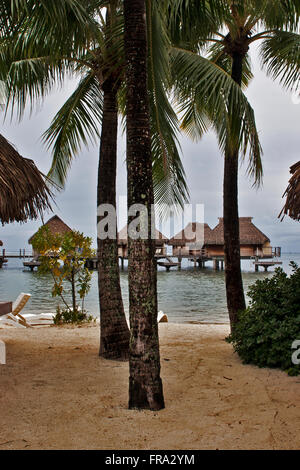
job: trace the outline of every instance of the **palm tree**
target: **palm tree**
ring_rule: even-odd
[[[152,177],[151,137],[150,111],[148,96],[147,43],[146,0],[124,0],[125,40],[125,50],[127,66],[126,78],[127,92],[127,111],[126,115],[127,125],[127,160],[128,182],[128,209],[136,204],[143,205],[147,210],[147,214],[142,214],[140,225],[146,229],[148,238],[135,240],[128,233],[129,251],[129,277],[130,323],[131,328],[130,351],[129,408],[158,410],[164,408],[164,402],[162,384],[160,376],[160,361],[157,316],[157,306],[156,265],[154,255],[154,242],[151,238],[152,221],[152,207],[154,200]],[[132,220],[128,217],[128,226]]]
[[[129,330],[127,325],[121,293],[117,241],[117,232],[114,238],[98,238],[98,276],[99,298],[101,317],[100,346],[100,356],[109,359],[128,359],[129,349]],[[103,108],[101,138],[99,161],[97,199],[97,207],[108,204],[116,208],[117,149],[118,119],[118,95],[122,78],[122,65],[109,70],[113,67],[107,67],[108,71],[107,76],[103,75]],[[107,53],[109,57],[109,52],[115,45],[113,30],[118,20],[117,1],[111,1],[107,9],[105,32]],[[100,223],[102,217],[98,215]]]
[[[76,90],[58,112],[44,137],[49,146],[53,146],[53,159],[50,176],[63,186],[67,176],[67,171],[75,155],[80,149],[82,143],[86,144],[89,137],[99,138],[99,128],[102,123],[97,196],[98,207],[104,203],[116,207],[116,193],[115,189],[117,148],[117,118],[119,109],[124,112],[124,64],[123,41],[123,16],[119,1],[113,0],[97,2],[97,24],[92,23],[86,39],[74,50],[68,46],[64,49],[55,47],[56,35],[54,30],[54,45],[50,34],[47,44],[32,43],[30,31],[35,31],[35,25],[28,19],[19,41],[22,45],[21,51],[14,49],[14,61],[10,70],[12,101],[19,103],[22,99],[22,110],[28,94],[46,93],[47,87],[52,85],[51,78],[69,71],[82,74],[82,78]],[[168,69],[157,66],[149,81],[152,99],[152,143],[153,169],[157,202],[168,202],[173,201],[181,203],[187,199],[187,190],[184,179],[184,173],[176,144],[176,133],[177,118],[167,99],[165,89]],[[125,359],[128,355],[129,332],[125,317],[121,294],[116,239],[98,239],[99,295],[101,318],[101,330],[100,355],[106,358],[117,359]],[[149,60],[152,66],[154,58],[164,41],[152,44]],[[159,16],[153,15],[153,23],[159,36]],[[90,14],[95,13],[90,2]],[[106,16],[102,10],[106,8]],[[100,215],[98,222],[104,217]]]
[[[83,121],[89,132],[97,129],[92,120],[91,111],[94,111],[95,122],[102,123],[98,179],[97,205],[108,204],[116,208],[116,179],[118,111],[126,112],[122,107],[124,91],[123,21],[122,11],[117,1],[106,2],[107,14],[100,16],[101,29],[98,33],[97,45],[90,57],[85,56],[83,61],[89,63],[90,69],[89,73],[95,77],[99,89],[93,87],[95,94],[92,107],[80,108],[81,116],[74,126],[74,119],[82,102],[89,103],[91,89],[76,90],[69,103],[67,102],[59,112],[45,135],[50,144],[55,137],[53,166],[50,174],[58,176],[60,181],[64,182],[68,165],[74,155],[74,132],[78,138],[84,139],[84,130],[80,128]],[[152,152],[154,164],[153,168],[157,201],[168,203],[172,201],[181,203],[187,199],[187,191],[184,179],[184,174],[176,144],[175,136],[177,119],[166,98],[161,82],[157,80],[152,86]],[[129,334],[122,301],[118,260],[117,240],[108,238],[104,240],[98,238],[98,262],[99,296],[101,316],[100,355],[108,359],[124,359],[128,358]],[[163,102],[164,109],[156,110],[157,106]],[[98,116],[101,107],[102,117]],[[158,101],[154,96],[160,96]],[[103,216],[98,218],[99,223]],[[99,107],[94,108],[98,102]],[[151,50],[155,52],[155,46]]]
[[[209,59],[229,74],[239,88],[246,85],[252,76],[248,52],[251,45],[257,41],[261,42],[261,51],[262,63],[268,74],[275,79],[279,78],[284,87],[293,88],[299,84],[299,73],[300,61],[298,28],[299,24],[299,2],[295,1],[254,0],[206,1],[194,1],[176,0],[172,4],[171,26],[173,30],[173,38],[177,45],[184,45],[196,54],[204,49]],[[218,134],[221,149],[224,153],[224,178],[223,195],[225,258],[225,271],[227,302],[231,326],[237,322],[237,313],[245,308],[245,302],[241,272],[240,257],[238,200],[238,167],[240,153],[245,158],[248,136],[252,141],[250,148],[250,160],[248,169],[256,184],[260,183],[262,175],[261,150],[255,127],[247,129],[245,141],[245,129],[243,121],[235,118],[241,114],[236,104],[228,106],[232,100],[230,95],[226,96],[225,107],[228,112],[225,119],[214,110],[211,114],[203,109],[203,94],[199,92],[199,83],[189,88],[190,98],[186,100],[183,127],[193,133],[201,133],[212,122]],[[186,68],[187,77],[183,80],[186,98],[187,80],[192,85],[191,71]],[[189,65],[195,67],[195,60],[194,56]]]
[[[103,73],[104,67],[108,71],[111,57],[107,57],[107,31],[112,27],[117,15],[116,2],[112,0],[108,6],[107,22],[100,16],[101,30],[92,18],[95,11],[94,1],[90,1],[84,11],[89,20],[84,29],[84,35],[79,35],[82,18],[76,18],[71,28],[66,28],[65,33],[61,29],[66,20],[62,13],[54,28],[44,20],[44,12],[29,17],[26,13],[30,2],[23,1],[23,8],[19,10],[21,20],[5,50],[6,56],[5,64],[11,62],[10,75],[10,100],[19,106],[19,114],[23,112],[28,95],[36,97],[43,96],[55,85],[58,78],[62,81],[66,72],[80,72],[84,75],[78,87],[54,119],[50,128],[45,134],[45,140],[54,144],[53,160],[49,176],[60,185],[65,185],[68,167],[82,140],[86,142],[87,136],[94,132],[98,136],[98,126],[102,118],[102,127],[100,157],[99,161],[98,204],[115,204],[116,150],[118,112],[116,102],[120,79],[120,71],[116,67],[113,73]],[[101,329],[100,356],[112,359],[128,359],[129,331],[125,316],[121,294],[116,240],[98,240],[99,265],[99,293],[101,313]],[[102,50],[89,50],[92,37],[104,45]],[[45,30],[44,22],[48,28],[47,38],[41,45],[39,33]],[[58,9],[63,8],[63,13],[68,2],[60,2]],[[35,8],[40,9],[39,2],[31,2]],[[61,43],[56,43],[59,36]]]

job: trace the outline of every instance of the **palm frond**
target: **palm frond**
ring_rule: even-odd
[[[159,205],[177,205],[181,206],[188,201],[188,191],[185,179],[185,173],[182,164],[179,152],[180,148],[177,135],[179,130],[179,125],[177,116],[170,103],[168,97],[168,93],[171,89],[171,78],[169,65],[170,59],[169,52],[170,46],[167,34],[166,26],[163,20],[163,16],[158,2],[149,2],[147,3],[151,13],[147,17],[151,19],[148,24],[149,48],[149,87],[151,122],[153,173],[154,190],[155,202]]]
[[[263,28],[272,30],[275,29],[285,29],[294,30],[298,28],[299,24],[300,5],[298,0],[249,0],[247,2],[256,13],[259,20]]]
[[[274,79],[278,79],[283,87],[287,89],[292,90],[299,88],[300,84],[300,35],[292,32],[282,31],[274,31],[271,38],[265,39],[262,44],[260,52],[262,65],[266,70],[268,75]]]
[[[73,65],[65,61],[58,61],[49,57],[41,57],[35,58],[33,57],[29,59],[14,60],[11,65],[6,77],[7,91],[7,97],[6,112],[11,104],[11,112],[17,112],[19,119],[23,116],[27,103],[29,102],[32,110],[34,103],[37,103],[50,93],[52,89],[63,83],[65,77],[71,72]],[[4,72],[2,68],[1,76]]]
[[[86,76],[82,78],[78,86],[71,96],[64,104],[56,115],[47,131],[43,134],[43,141],[47,144],[48,148],[53,147],[53,156],[52,165],[48,175],[57,183],[64,186],[68,171],[76,154],[79,152],[83,144],[88,146],[88,142],[100,137],[99,129],[102,118],[103,98],[102,92],[100,91],[99,84],[93,72],[89,72]]]
[[[180,47],[183,47],[188,44],[190,50],[196,51],[199,45],[204,44],[206,40],[213,36],[217,32],[221,29],[225,21],[230,21],[230,10],[228,1],[224,0],[171,0],[169,3],[168,13],[169,19],[169,27],[172,43]]]
[[[261,156],[262,152],[257,131],[254,112],[242,90],[222,68],[205,58],[191,52],[172,48],[173,62],[173,74],[175,82],[175,96],[179,105],[180,111],[183,115],[182,127],[187,129],[190,134],[194,133],[194,137],[201,137],[209,125],[213,126],[217,133],[220,147],[223,153],[228,145],[239,149],[244,159],[248,154],[248,172],[256,184],[261,183],[262,171]]]
[[[207,58],[212,62],[213,62],[229,74],[231,74],[232,66],[232,59],[229,55],[225,53],[223,43],[215,43],[208,47]],[[247,53],[243,61],[242,86],[242,88],[246,88],[249,86],[250,82],[253,78],[253,74],[251,68],[251,62],[250,55]]]

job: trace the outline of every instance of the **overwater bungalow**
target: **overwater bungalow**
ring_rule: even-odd
[[[240,227],[240,251],[241,257],[246,259],[254,257],[263,258],[269,258],[273,256],[273,250],[270,244],[270,239],[252,223],[253,217],[239,217]],[[224,223],[223,218],[219,218],[219,223],[211,232],[209,240],[205,241],[205,246],[203,247],[207,250],[209,257],[219,256],[224,257]]]
[[[188,224],[186,228],[170,239],[169,243],[173,248],[172,256],[181,257],[199,258],[199,260],[224,259],[224,225],[223,218],[219,218],[219,223],[213,230],[207,224],[193,223]],[[240,246],[241,258],[247,259],[254,258],[271,258],[274,256],[280,256],[280,248],[273,249],[270,244],[270,239],[253,224],[252,217],[240,217]]]
[[[64,234],[68,232],[71,232],[72,230],[59,216],[55,215],[47,221],[44,225],[47,226],[52,234]],[[36,232],[29,238],[28,242],[31,246],[34,236],[35,236],[37,232]],[[39,255],[40,254],[34,251],[36,250],[33,250],[33,256],[35,257]]]
[[[168,245],[172,246],[172,256],[180,257],[195,256],[204,256],[204,248],[205,244],[210,238],[212,231],[208,224],[205,223],[191,222],[182,230],[169,240]]]
[[[118,234],[118,255],[121,260],[128,258],[128,241],[127,224]],[[155,235],[156,257],[162,257],[166,256],[167,252],[166,246],[168,243],[168,239],[160,231],[156,229],[155,231]]]

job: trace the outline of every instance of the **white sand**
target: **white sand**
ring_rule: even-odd
[[[23,329],[0,329],[0,339],[7,343],[7,365],[0,365],[0,449],[218,449],[300,449],[300,377],[290,377],[281,371],[242,365],[238,357],[224,340],[229,331],[226,325],[198,325],[165,323],[159,325],[161,342],[161,360],[166,408],[159,412],[128,410],[128,364],[106,361],[98,357],[99,337],[99,324],[80,328],[68,327],[58,327]]]

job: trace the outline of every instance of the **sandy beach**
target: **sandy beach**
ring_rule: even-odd
[[[299,403],[300,377],[290,377],[281,371],[243,365],[238,357],[224,340],[229,331],[228,325],[160,324],[161,362],[166,408],[159,412],[127,410],[128,390],[128,363],[107,362],[98,357],[99,337],[99,324],[80,327],[56,327],[24,329],[0,328],[0,339],[6,343],[8,364],[0,366],[0,449],[171,449],[300,449],[300,408]]]

